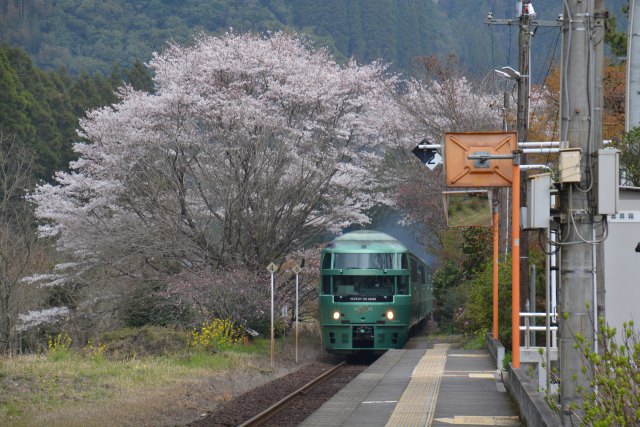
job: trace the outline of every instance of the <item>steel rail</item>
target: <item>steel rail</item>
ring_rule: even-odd
[[[237,427],[249,427],[256,426],[267,419],[276,412],[285,406],[290,401],[299,395],[303,394],[307,391],[337,372],[340,368],[347,363],[344,361],[317,377],[313,380],[288,395],[268,408],[241,424]]]

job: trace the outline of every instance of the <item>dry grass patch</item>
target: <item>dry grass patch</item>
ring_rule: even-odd
[[[176,394],[188,396],[195,393],[193,401],[198,401],[197,396],[202,391],[211,400],[215,402],[217,393],[222,400],[225,395],[234,395],[233,386],[224,384],[232,371],[234,376],[262,376],[262,363],[255,355],[236,353],[220,353],[213,355],[200,354],[175,358],[169,357],[149,357],[138,359],[114,361],[86,359],[74,353],[68,353],[65,357],[25,356],[2,359],[0,367],[0,425],[90,425],[119,424],[129,407],[132,417],[138,417],[142,407],[148,407],[152,413],[169,408],[173,411],[172,399]],[[137,418],[132,424],[124,422],[119,425],[141,425]]]
[[[114,352],[115,359],[64,349],[44,355],[21,356],[0,359],[0,425],[15,426],[45,425],[50,426],[158,426],[183,425],[195,420],[208,411],[214,410],[219,403],[232,399],[248,390],[288,373],[317,358],[320,345],[312,339],[300,338],[299,365],[294,363],[294,338],[287,337],[286,342],[276,342],[276,369],[270,369],[269,340],[258,340],[249,346],[237,346],[230,350],[214,354],[201,352],[192,353],[180,352],[158,356],[135,356],[122,359],[127,350]]]

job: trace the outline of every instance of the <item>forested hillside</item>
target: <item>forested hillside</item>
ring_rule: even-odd
[[[151,0],[128,2],[120,0],[0,0],[0,42],[26,49],[38,66],[48,70],[63,67],[75,75],[83,71],[109,73],[114,62],[126,66],[133,64],[135,60],[148,61],[154,51],[161,51],[168,41],[187,42],[196,32],[205,31],[213,33],[280,30],[287,29],[308,34],[321,45],[329,47],[335,56],[344,59],[351,57],[366,63],[379,59],[389,62],[396,71],[410,72],[415,56],[455,53],[466,67],[480,74],[502,65],[517,63],[517,27],[498,26],[490,27],[483,23],[488,11],[492,11],[497,18],[514,18],[516,0],[321,0]],[[558,29],[540,29],[533,41],[534,63],[548,63],[558,39]],[[562,3],[557,0],[535,0],[534,4],[540,19],[553,20],[562,12]],[[627,0],[607,0],[606,5],[610,13],[617,15],[619,28],[626,28],[626,19],[620,10]]]
[[[407,66],[413,56],[447,52],[456,48],[455,33],[449,29],[443,15],[432,1],[407,0],[398,3],[385,0],[365,1],[329,0],[324,2],[284,0],[241,1],[229,0],[191,0],[183,1],[151,0],[134,2],[81,0],[42,0],[28,1],[1,0],[0,5],[0,38],[9,44],[21,46],[33,56],[37,64],[46,69],[63,66],[76,73],[83,69],[108,72],[113,63],[130,64],[136,59],[149,60],[153,51],[160,51],[169,39],[181,42],[189,40],[193,34],[202,30],[217,33],[232,30],[237,32],[277,30],[287,28],[306,32],[344,58],[354,56],[361,61],[369,62],[374,59],[382,58],[401,67]]]
[[[114,90],[125,81],[140,89],[152,90],[150,75],[142,63],[137,62],[129,69],[114,68],[106,78],[97,74],[89,75],[86,71],[77,76],[70,75],[64,68],[53,71],[43,71],[37,67],[22,49],[5,47],[0,47],[0,136],[16,140],[34,153],[32,172],[37,179],[49,180],[55,171],[66,169],[73,156],[71,145],[77,138],[78,118],[82,117],[87,110],[115,102]]]
[[[88,0],[0,0],[0,41],[11,46],[20,46],[30,54],[37,65],[45,69],[63,67],[77,75],[83,70],[109,73],[113,64],[132,65],[136,59],[148,62],[153,51],[159,51],[171,40],[185,42],[201,30],[216,33],[232,30],[238,32],[288,29],[306,33],[343,59],[354,56],[360,63],[380,59],[393,64],[394,70],[409,71],[414,57],[455,52],[469,68],[483,73],[494,66],[514,60],[514,38],[517,34],[515,28],[489,28],[483,23],[487,12],[493,10],[496,17],[510,18],[514,16],[515,0],[400,0],[328,0],[319,2],[310,0],[150,0],[130,2],[119,0],[102,1]],[[535,2],[539,17],[554,20],[561,11],[561,3],[554,0],[540,0]],[[534,50],[540,52],[550,49],[553,38],[534,44]],[[620,14],[621,5],[627,0],[606,2],[613,13]]]

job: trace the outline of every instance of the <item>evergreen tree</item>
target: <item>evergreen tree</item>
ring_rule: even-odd
[[[8,56],[10,49],[4,45],[0,50],[0,131],[7,135],[11,135],[21,139],[25,139],[34,135],[35,131],[28,118],[29,102],[28,93],[25,92],[15,69]]]
[[[130,69],[124,71],[124,80],[128,83],[135,89],[151,93],[154,91],[153,78],[151,71],[139,60],[136,60]]]

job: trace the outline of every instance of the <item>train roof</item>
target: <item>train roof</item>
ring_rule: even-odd
[[[325,247],[325,250],[332,252],[345,252],[350,253],[354,252],[373,253],[402,253],[410,251],[399,240],[385,233],[372,230],[360,230],[347,233],[337,237]]]

